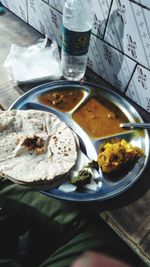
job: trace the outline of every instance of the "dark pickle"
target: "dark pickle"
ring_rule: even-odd
[[[82,90],[76,89],[64,89],[59,90],[54,90],[50,91],[47,93],[43,94],[38,98],[39,102],[43,104],[64,112],[68,112],[74,108],[80,101],[83,97],[84,94]]]

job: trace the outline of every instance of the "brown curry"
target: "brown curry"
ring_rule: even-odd
[[[93,97],[93,98],[90,99],[85,103],[73,114],[73,118],[87,133],[90,137],[95,138],[104,137],[123,132],[126,132],[118,125],[123,122],[127,122],[128,120],[126,116],[124,114],[118,107],[106,100],[101,98],[97,99]]]
[[[73,109],[79,102],[82,98],[84,94],[82,90],[74,89],[67,89],[63,90],[64,89],[60,90],[51,91],[42,95],[38,98],[41,103],[45,105],[50,106],[63,112],[67,112]]]

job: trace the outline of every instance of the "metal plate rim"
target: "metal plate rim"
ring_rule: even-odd
[[[89,198],[87,193],[87,197],[83,197],[75,198],[69,195],[67,197],[62,195],[58,195],[52,192],[53,193],[49,192],[48,193],[44,191],[43,190],[39,190],[41,193],[45,193],[45,195],[59,199],[72,201],[77,202],[84,202],[95,201],[93,202],[101,201],[101,202],[106,200],[111,199],[121,194],[127,190],[140,178],[146,167],[149,160],[150,155],[150,141],[149,134],[147,130],[145,130],[147,140],[148,144],[148,154],[146,158],[145,165],[144,169],[141,169],[138,175],[136,176],[137,178],[132,181],[131,181],[124,187],[118,190],[116,190],[114,194],[101,197],[95,196],[92,197],[92,192],[90,198]],[[54,86],[62,86],[69,85],[86,87],[88,88],[92,86],[97,87],[99,87],[116,97],[120,99],[123,97],[116,92],[112,92],[110,89],[95,83],[89,82],[72,82],[63,80],[59,80],[59,81],[50,82],[39,85],[33,88],[22,95],[10,106],[9,110],[13,109],[23,101],[27,98],[34,94],[37,90],[41,91],[41,88],[46,90],[50,90]],[[142,123],[144,121],[143,120],[141,116],[128,100],[124,99],[126,104],[133,107],[133,111],[134,109],[138,115]]]

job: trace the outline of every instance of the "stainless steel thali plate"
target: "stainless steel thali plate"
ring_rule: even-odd
[[[48,196],[71,201],[78,201],[82,202],[93,201],[103,201],[107,199],[113,198],[118,195],[125,191],[133,185],[143,174],[147,164],[149,160],[150,148],[150,142],[149,135],[147,130],[129,130],[123,133],[117,134],[116,135],[99,138],[91,138],[74,120],[72,116],[75,110],[81,105],[89,98],[93,96],[93,93],[108,100],[112,103],[123,112],[130,122],[143,122],[142,118],[135,108],[124,98],[117,93],[112,91],[107,88],[102,87],[101,85],[83,82],[55,81],[38,86],[29,91],[20,97],[9,109],[17,109],[21,110],[34,109],[46,111],[51,112],[57,115],[60,119],[64,121],[76,132],[79,137],[81,148],[84,154],[88,156],[91,160],[93,159],[97,160],[98,149],[101,144],[115,137],[124,138],[131,143],[136,146],[140,147],[144,151],[144,156],[139,159],[131,168],[124,173],[120,174],[119,180],[117,176],[113,179],[108,179],[107,175],[102,174],[101,181],[101,186],[95,191],[89,190],[77,191],[66,193],[56,188],[49,190],[45,190],[39,191]],[[62,112],[45,104],[41,104],[38,99],[42,94],[49,92],[53,90],[62,90],[64,89],[76,89],[84,91],[84,96],[74,109],[68,112]]]

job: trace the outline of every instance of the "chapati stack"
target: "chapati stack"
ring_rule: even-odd
[[[0,175],[1,175],[18,183],[28,185],[47,185],[51,186],[54,184],[60,184],[65,178],[67,174],[73,167],[76,163],[78,155],[79,145],[78,138],[74,132],[63,122],[58,117],[51,113],[42,111],[32,110],[9,110],[0,112]]]

